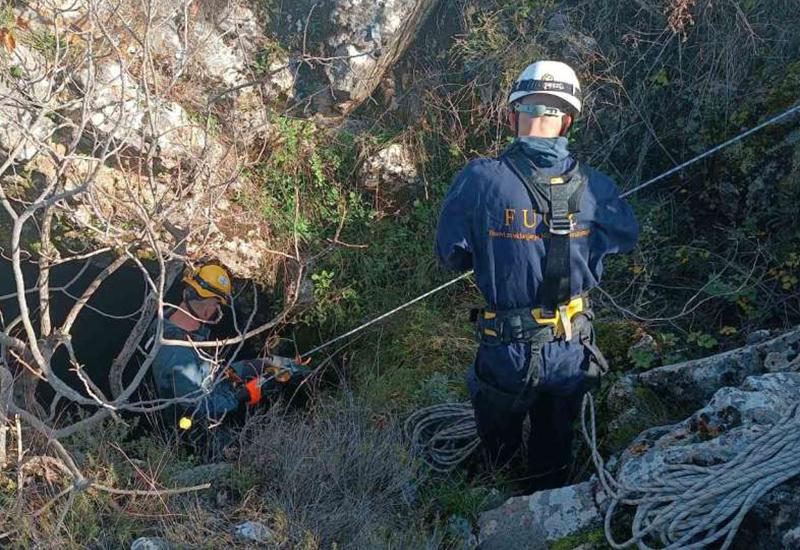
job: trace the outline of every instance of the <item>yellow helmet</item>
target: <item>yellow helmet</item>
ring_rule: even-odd
[[[212,264],[208,264],[203,266],[195,272],[184,277],[182,281],[194,289],[198,296],[202,298],[216,298],[226,305],[228,305],[232,287],[230,277],[228,273],[223,267]]]

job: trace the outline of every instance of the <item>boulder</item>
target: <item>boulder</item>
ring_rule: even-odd
[[[597,485],[593,480],[575,485],[535,493],[531,495],[511,498],[500,507],[482,514],[479,519],[480,537],[480,547],[485,550],[547,549],[550,542],[579,532],[596,525],[602,519],[596,500],[599,493]]]
[[[9,75],[8,80],[0,78],[0,157],[8,155],[16,149],[13,161],[28,162],[43,150],[42,145],[48,145],[56,126],[51,119],[49,106],[53,101],[54,85],[48,74],[47,62],[41,54],[32,50],[24,44],[18,43],[12,52],[0,60],[0,69]]]
[[[33,104],[25,100],[17,93],[0,81],[0,158],[9,156],[13,151],[15,161],[22,162],[31,160],[43,150],[42,144],[47,144],[55,128],[55,124],[35,108]]]
[[[618,466],[618,475],[621,480],[632,485],[642,485],[648,480],[659,478],[659,470],[670,464],[692,464],[706,466],[728,461],[741,451],[779,419],[800,399],[800,373],[773,373],[747,378],[739,388],[724,387],[717,391],[710,403],[682,422],[672,425],[650,429],[640,434],[622,454]]]
[[[133,541],[129,550],[171,550],[172,547],[167,540],[159,537],[140,537]]]
[[[122,142],[140,151],[145,151],[149,143],[155,144],[158,156],[166,167],[174,167],[182,159],[202,159],[219,157],[220,147],[215,144],[204,127],[190,117],[183,107],[175,102],[156,97],[147,97],[143,89],[137,81],[118,60],[97,67],[91,74],[84,74],[83,83],[91,99],[91,110],[90,121],[93,127],[102,134],[117,141]]]
[[[680,423],[648,430],[642,433],[621,456],[617,464],[617,480],[632,486],[641,486],[663,478],[663,474],[674,464],[688,464],[698,466],[710,466],[728,462],[749,446],[794,407],[800,398],[800,372],[774,373],[748,377],[739,388],[726,387],[718,390],[708,405]],[[781,548],[784,540],[792,538],[791,531],[800,521],[800,479],[795,478],[772,489],[761,497],[748,512],[736,535],[734,548]]]
[[[410,149],[406,145],[399,143],[393,143],[379,151],[374,155],[366,160],[361,170],[361,183],[368,190],[390,195],[404,188],[412,186],[418,182],[419,175]]]
[[[640,373],[624,375],[611,389],[610,405],[619,416],[634,417],[642,415],[636,409],[636,392],[646,388],[675,411],[691,411],[703,406],[719,388],[726,386],[739,386],[748,376],[766,372],[800,371],[800,326],[777,337],[704,358],[656,368]]]
[[[387,72],[400,58],[414,39],[418,31],[438,0],[334,0],[327,4],[298,2],[292,12],[286,16],[288,36],[305,35],[309,27],[319,26],[323,28],[319,44],[315,39],[314,54],[326,58],[319,71],[313,71],[305,91],[308,97],[314,96],[316,109],[326,116],[348,115],[377,89]],[[310,54],[311,44],[304,41],[302,54]],[[317,92],[326,89],[330,92],[321,98]]]
[[[247,521],[238,525],[234,528],[234,533],[237,537],[260,544],[265,544],[275,537],[273,531],[263,524],[258,522]]]
[[[685,364],[658,369],[687,386],[692,378],[709,386],[696,389],[695,400],[712,388],[711,384],[725,381],[724,369],[731,369],[731,380],[735,380],[744,372],[772,370],[788,370],[748,376],[736,387],[723,387],[714,391],[709,403],[679,423],[647,429],[634,439],[621,454],[610,459],[616,479],[627,486],[646,486],[661,478],[672,465],[712,466],[730,461],[795,407],[800,398],[800,373],[797,368],[797,348],[800,332],[795,330],[765,342],[691,363],[699,372],[688,371]],[[511,499],[498,508],[482,514],[479,519],[481,548],[494,549],[519,548],[545,548],[547,542],[601,526],[608,500],[599,484],[594,479],[580,484]],[[773,488],[761,497],[748,512],[736,536],[734,548],[794,548],[795,529],[800,523],[800,479],[796,478]],[[625,391],[634,392],[637,379],[630,378],[624,384]],[[647,377],[648,382],[665,383],[661,377]]]

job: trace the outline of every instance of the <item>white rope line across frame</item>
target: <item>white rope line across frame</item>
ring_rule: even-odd
[[[620,198],[625,198],[727,147],[762,129],[771,125],[800,111],[800,103],[797,104],[783,112],[726,141],[715,146],[710,149],[635,187],[621,194]],[[328,347],[334,343],[353,335],[438,292],[472,275],[474,271],[470,270],[447,282],[442,284],[427,292],[377,317],[362,324],[347,332],[321,344],[302,354],[300,358],[306,358]]]
[[[701,549],[723,538],[721,550],[729,549],[744,517],[760,497],[776,486],[800,474],[800,403],[792,408],[791,412],[729,462],[709,467],[698,467],[694,465],[674,465],[658,481],[648,486],[628,487],[618,481],[607,471],[597,446],[594,399],[590,392],[584,395],[581,413],[581,429],[604,492],[611,500],[604,517],[604,530],[607,541],[615,550],[635,546],[641,550]],[[471,455],[480,445],[476,424],[470,403],[446,403],[421,409],[409,416],[404,426],[412,454],[418,457],[435,472],[446,473],[454,469]],[[800,111],[800,103],[791,108],[681,164],[621,194],[627,197],[733,144],[758,131]],[[636,507],[630,539],[620,543],[613,538],[611,522],[619,504]],[[434,290],[440,290],[473,273],[469,272]],[[660,541],[660,547],[649,546],[644,540],[649,538]]]

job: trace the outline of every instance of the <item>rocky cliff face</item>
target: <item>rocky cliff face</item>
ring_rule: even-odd
[[[298,100],[308,100],[315,110],[323,115],[336,117],[349,114],[374,92],[388,71],[402,56],[415,38],[417,32],[437,3],[437,0],[330,0],[323,2],[297,2],[282,14],[283,19],[275,26],[300,75],[297,90]]]
[[[100,245],[115,246],[139,239],[148,226],[163,249],[174,245],[174,236],[160,227],[164,219],[185,231],[190,256],[216,256],[241,277],[260,277],[266,264],[273,264],[283,243],[271,245],[271,221],[235,201],[247,186],[241,175],[282,138],[273,121],[283,109],[298,101],[328,117],[348,114],[372,93],[389,67],[402,55],[436,1],[432,0],[333,1],[293,6],[272,23],[258,4],[237,0],[209,3],[188,3],[177,0],[155,1],[144,11],[138,2],[107,3],[90,1],[37,0],[10,12],[9,21],[0,25],[13,42],[6,42],[0,64],[0,154],[12,169],[3,176],[13,198],[22,200],[33,191],[27,179],[40,188],[65,176],[65,189],[74,194],[73,210],[60,213],[62,225]],[[416,179],[413,163],[403,156],[401,172],[384,177],[381,164],[398,164],[394,148],[388,158],[376,157],[365,172],[374,187]],[[275,41],[283,33],[285,48]]]

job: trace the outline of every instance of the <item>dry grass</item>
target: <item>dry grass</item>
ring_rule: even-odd
[[[251,421],[241,435],[240,461],[259,473],[261,480],[259,500],[266,503],[278,527],[293,545],[312,539],[327,549],[335,544],[340,548],[435,547],[433,541],[425,541],[420,535],[422,518],[414,517],[415,467],[408,460],[397,423],[389,422],[379,427],[371,424],[368,412],[351,400],[320,405],[313,413],[289,415],[278,409]]]

